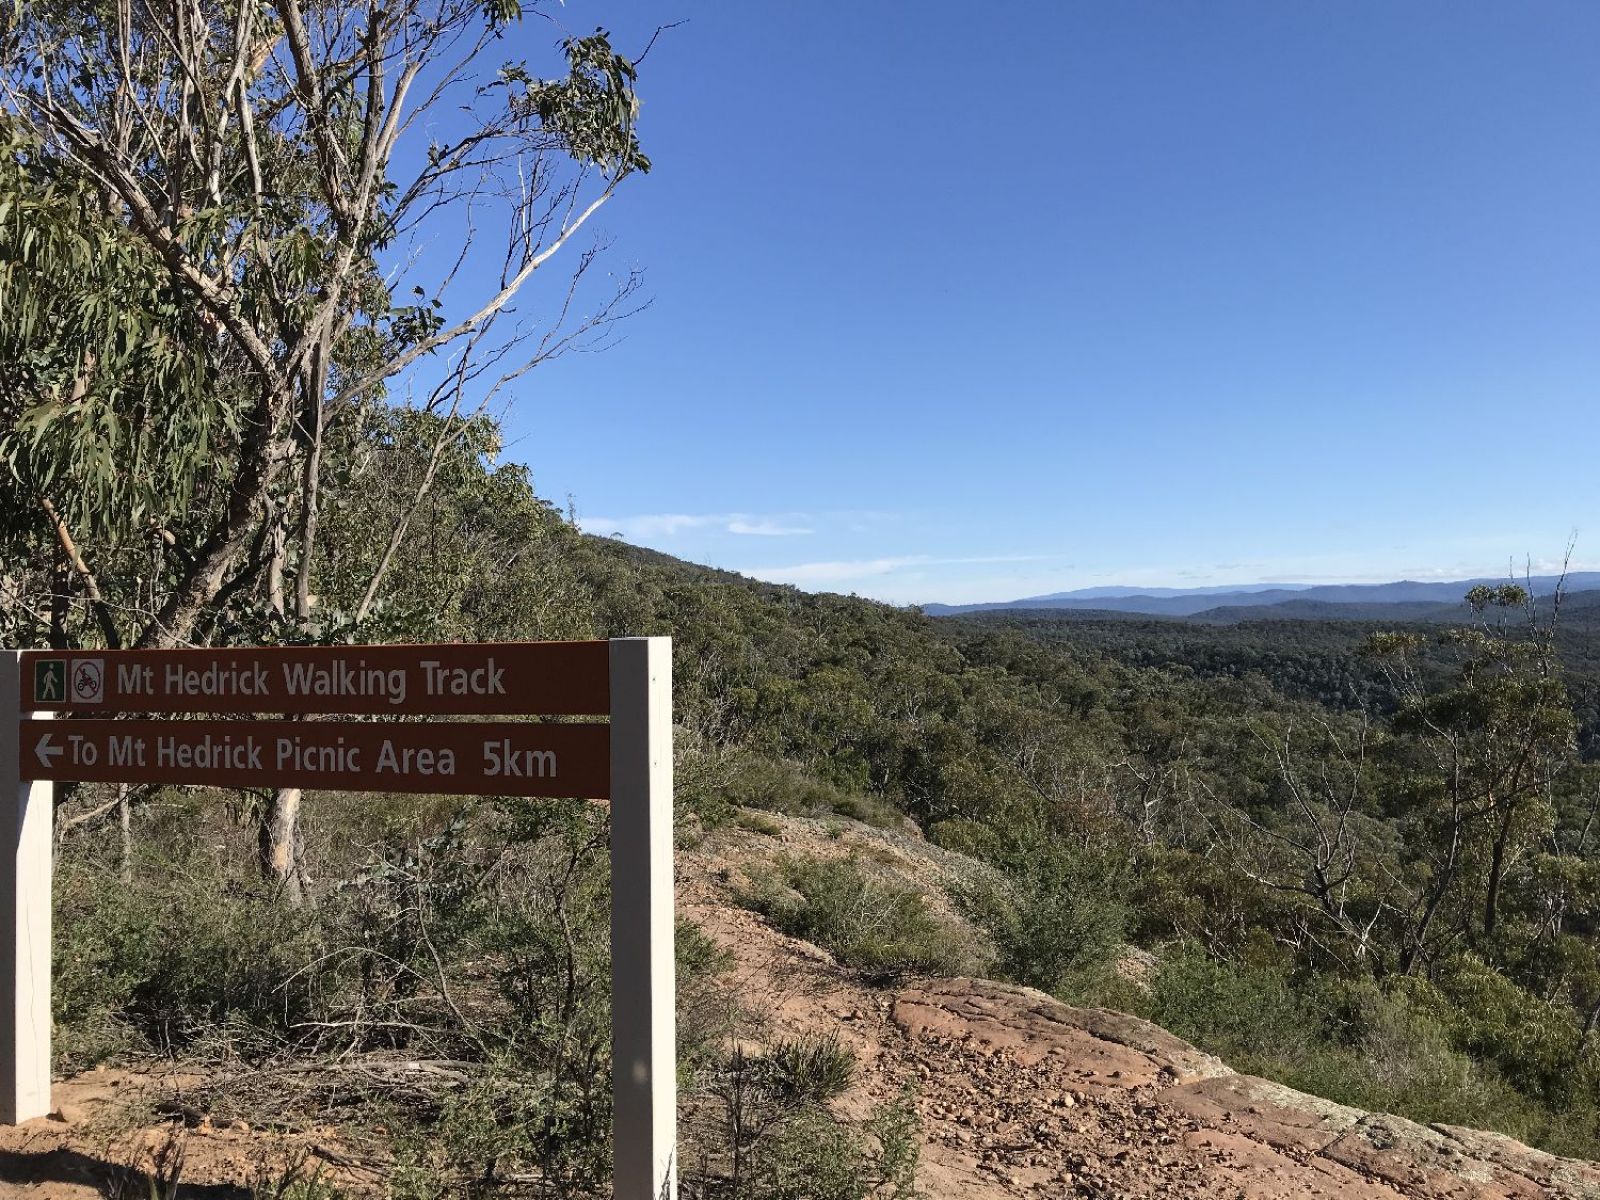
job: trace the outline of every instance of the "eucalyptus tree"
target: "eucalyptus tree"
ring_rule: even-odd
[[[238,428],[225,350],[212,345],[198,312],[171,289],[154,253],[107,218],[102,193],[40,155],[12,121],[0,128],[5,151],[0,157],[0,548],[6,595],[0,634],[8,644],[69,645],[85,636],[116,647],[139,626],[137,614],[157,604],[159,582],[141,550],[188,534],[189,512],[206,509],[218,473],[201,469],[211,459],[225,456]],[[72,627],[70,593],[82,595],[90,629],[83,634]]]
[[[1502,971],[1551,956],[1567,925],[1587,923],[1573,898],[1592,857],[1589,813],[1600,809],[1581,794],[1586,776],[1576,755],[1576,724],[1555,651],[1554,629],[1522,586],[1476,587],[1465,596],[1478,624],[1428,635],[1415,631],[1373,633],[1360,650],[1386,684],[1391,711],[1385,720],[1317,712],[1270,714],[1249,731],[1271,784],[1266,797],[1209,795],[1205,813],[1232,868],[1278,901],[1279,938],[1316,962],[1381,975],[1427,975],[1453,955],[1470,952]]]
[[[8,555],[0,583],[28,611],[30,578],[50,577],[32,627],[112,644],[167,648],[216,638],[224,607],[252,613],[277,636],[322,641],[347,636],[380,604],[416,505],[467,428],[533,365],[604,333],[630,307],[638,276],[591,288],[596,252],[587,229],[625,180],[650,168],[637,138],[636,70],[603,33],[561,39],[564,67],[547,79],[525,61],[504,61],[508,33],[548,18],[511,0],[67,0],[16,6],[0,25],[0,326],[0,439]],[[392,404],[434,416],[412,503],[399,506],[350,611],[318,605],[324,483],[350,430]],[[69,634],[60,597],[69,584],[95,617],[88,630]]]
[[[1465,601],[1484,620],[1476,627],[1448,630],[1438,641],[1458,659],[1454,675],[1444,687],[1430,686],[1418,658],[1423,642],[1417,634],[1374,635],[1366,649],[1387,675],[1398,701],[1389,756],[1394,775],[1390,802],[1403,830],[1417,883],[1402,927],[1400,969],[1409,974],[1422,968],[1445,947],[1462,942],[1495,959],[1508,876],[1529,869],[1535,848],[1551,838],[1560,796],[1575,778],[1576,723],[1556,657],[1553,625],[1541,622],[1532,595],[1521,586],[1472,588]]]

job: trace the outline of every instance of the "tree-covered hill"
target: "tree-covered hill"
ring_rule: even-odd
[[[1393,700],[1374,661],[1359,652],[1375,633],[1402,629],[1425,638],[1438,637],[1439,624],[1341,618],[1332,620],[1239,619],[1216,623],[1144,617],[1136,614],[1008,610],[941,619],[979,630],[1008,629],[1045,644],[1092,649],[1130,666],[1176,668],[1213,678],[1261,674],[1283,695],[1336,708],[1385,707]],[[1600,754],[1600,592],[1589,591],[1564,597],[1557,616],[1547,600],[1539,610],[1554,625],[1554,642],[1571,700],[1580,720],[1580,737],[1587,758]],[[1435,669],[1442,670],[1451,654],[1436,654]],[[1508,635],[1521,633],[1519,621],[1507,623]]]
[[[1195,998],[1183,1032],[1236,1052],[1250,1036],[1216,1027],[1206,1005],[1292,1002],[1306,1031],[1303,1052],[1266,1068],[1340,1098],[1484,1121],[1554,1145],[1595,1153],[1600,969],[1594,938],[1600,918],[1600,776],[1579,750],[1593,741],[1594,640],[1582,620],[1551,628],[1515,586],[1475,590],[1460,626],[1298,621],[1216,625],[1008,613],[942,620],[865,601],[724,578],[713,582],[680,564],[589,541],[584,554],[603,629],[670,632],[679,640],[680,707],[711,784],[694,802],[789,805],[894,806],[938,841],[985,857],[1008,882],[985,910],[1008,976],[1071,997],[1118,1001],[1104,969],[1110,947],[1129,941],[1199,971],[1214,999]],[[1426,1081],[1425,1046],[1460,1054],[1461,1086]],[[1387,1092],[1370,1057],[1383,1037],[1407,1046]]]

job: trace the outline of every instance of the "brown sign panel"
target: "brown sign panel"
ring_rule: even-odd
[[[609,712],[609,647],[607,641],[474,644],[256,648],[229,650],[30,652],[23,653],[21,709],[102,713],[233,713],[601,715]]]
[[[23,720],[20,724],[20,778],[87,782],[192,784],[222,787],[297,787],[327,790],[608,798],[610,791],[609,725],[463,722],[383,723],[263,721]]]

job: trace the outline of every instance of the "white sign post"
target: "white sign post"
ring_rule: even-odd
[[[54,780],[262,785],[277,779],[356,790],[558,796],[576,794],[611,800],[614,1196],[619,1200],[675,1200],[677,1192],[671,685],[671,640],[660,636],[585,643],[293,648],[267,650],[71,653],[0,651],[0,801],[14,788],[15,802],[0,805],[0,1121],[14,1124],[50,1113],[52,832]],[[317,722],[312,736],[303,725],[251,722],[78,721],[57,731],[34,722],[63,711],[96,714],[220,711],[580,715],[609,713],[610,724],[453,723],[409,726]],[[399,749],[393,731],[414,731]]]
[[[611,645],[611,714],[612,1018],[614,1119],[614,1193],[618,1200],[676,1200],[675,982],[673,876],[671,645],[668,637],[612,640]]]
[[[51,918],[53,863],[53,783],[26,779],[19,736],[22,659],[20,652],[0,650],[0,799],[11,798],[0,814],[0,1122],[13,1124],[51,1112]]]

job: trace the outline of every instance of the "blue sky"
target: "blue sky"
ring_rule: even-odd
[[[630,182],[601,218],[615,269],[643,266],[652,303],[611,351],[566,357],[528,377],[508,418],[509,456],[530,463],[542,494],[575,505],[585,528],[767,579],[903,602],[988,600],[1109,583],[1180,585],[1469,576],[1558,558],[1575,530],[1577,564],[1600,565],[1600,84],[1600,7],[1591,3],[1140,3],[735,3],[730,0],[570,0],[556,15],[580,33],[603,23],[625,50],[674,19],[641,69],[642,139],[657,169]],[[518,34],[543,55],[551,28],[535,21]]]

